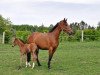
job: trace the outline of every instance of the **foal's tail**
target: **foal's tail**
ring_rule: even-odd
[[[27,62],[30,62],[31,60],[31,52],[27,53]]]

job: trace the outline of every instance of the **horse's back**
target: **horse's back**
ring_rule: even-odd
[[[32,43],[35,42],[38,47],[42,49],[49,49],[49,47],[50,47],[52,43],[51,44],[52,40],[51,42],[50,39],[49,33],[43,33],[35,32],[31,34],[28,39],[28,43]]]
[[[28,43],[33,43],[34,42],[33,39],[34,39],[37,34],[38,36],[38,32],[33,32],[28,38],[28,40],[27,38]]]

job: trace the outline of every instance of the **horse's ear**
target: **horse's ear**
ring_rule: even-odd
[[[68,20],[64,18],[64,21],[66,21]]]
[[[67,22],[67,19],[63,18],[65,19],[62,21]]]
[[[64,17],[64,21],[66,21],[66,19]]]
[[[67,19],[66,20],[67,22]]]

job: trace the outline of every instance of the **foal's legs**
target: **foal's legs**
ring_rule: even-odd
[[[30,63],[31,57],[31,53],[30,52],[26,54],[26,67],[29,66],[30,67],[31,66]]]
[[[21,54],[20,57],[20,65],[18,69],[19,70],[22,66],[23,54]]]
[[[41,65],[38,58],[39,50],[38,48],[36,51],[36,53],[37,59],[36,59],[38,66],[42,66]]]
[[[33,59],[32,70],[34,68],[36,59],[37,59],[36,53],[34,52],[32,52],[32,59]]]
[[[50,48],[49,50],[49,54],[48,65],[48,69],[52,68],[50,66],[51,60],[56,49],[54,49]]]

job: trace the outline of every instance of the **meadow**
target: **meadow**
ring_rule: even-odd
[[[0,75],[100,75],[100,42],[99,42],[93,41],[95,42],[64,42],[60,43],[55,53],[51,62],[51,68],[49,71],[47,67],[48,55],[48,51],[40,50],[39,54],[39,58],[42,65],[41,67],[37,66],[37,64],[36,64],[34,69],[29,68],[31,67],[26,68],[25,66],[25,62],[24,60],[22,69],[18,70],[18,68],[20,61],[20,55],[18,46],[17,46],[13,48],[11,45],[7,44],[3,45],[4,44],[0,44]]]

